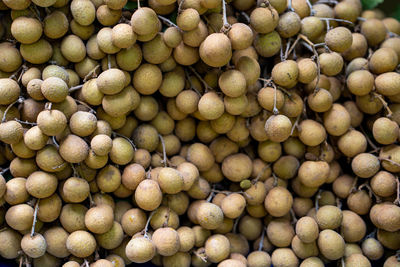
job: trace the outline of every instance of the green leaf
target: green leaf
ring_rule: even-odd
[[[385,0],[361,0],[363,8],[366,9],[371,9],[375,8],[378,4],[382,3]]]
[[[392,12],[392,17],[397,18],[395,19],[400,20],[400,4],[398,4],[395,9],[393,13]]]
[[[136,1],[134,2],[127,2],[127,3],[124,8],[125,9],[130,10],[134,10],[138,8],[137,2]]]

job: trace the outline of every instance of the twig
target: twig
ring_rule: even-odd
[[[1,123],[2,121],[2,123],[6,121],[6,116],[8,112],[12,107],[14,104],[19,103],[23,103],[24,99],[24,98],[20,96],[19,98],[7,106],[7,107],[4,112],[2,119]]]
[[[131,144],[134,149],[134,151],[137,151],[137,147],[136,146],[133,142],[132,140],[125,136],[116,132],[113,132],[114,135],[117,136],[124,138]]]
[[[158,18],[162,20],[166,25],[175,27],[176,28],[180,31],[183,31],[178,27],[180,26],[178,26],[170,20],[160,15],[158,15]]]
[[[70,93],[80,89],[84,86],[83,85],[80,85],[76,86],[69,88],[68,92]]]
[[[295,48],[299,41],[301,39],[299,35],[298,35],[296,39],[290,48],[287,52],[287,54],[285,55],[286,59]]]
[[[263,228],[260,240],[258,246],[258,251],[262,251],[263,247],[263,243],[265,236],[266,229],[264,226]]]
[[[319,19],[327,21],[334,21],[347,23],[353,25],[354,25],[354,23],[350,21],[342,19],[332,18],[319,18]]]
[[[97,65],[84,77],[83,82],[86,82],[89,78],[93,77],[97,77],[97,76],[96,72],[99,67],[100,69],[100,65],[99,64]]]
[[[226,10],[226,4],[225,0],[222,0],[222,4],[223,20],[223,26],[220,31],[226,33],[230,30],[231,26],[228,21],[227,19]]]
[[[364,135],[368,143],[373,149],[373,150],[377,150],[379,149],[370,139],[366,133],[362,125],[360,125],[360,129],[361,131]]]
[[[108,69],[111,69],[111,54],[108,54],[107,60],[108,62]],[[140,2],[140,0],[137,1]]]
[[[272,172],[273,179],[274,179],[273,183],[273,187],[277,187],[278,185],[278,178],[275,174],[275,173]]]
[[[322,189],[319,189],[319,190],[315,198],[315,210],[318,211],[319,209],[319,201],[321,198]]]
[[[22,124],[24,124],[32,126],[36,126],[37,124],[37,123],[25,121],[20,120],[17,118],[14,119],[14,120]]]
[[[178,13],[177,11],[178,15],[182,12],[183,5],[185,1],[186,0],[181,0],[178,7]]]
[[[6,167],[8,168],[3,169],[0,171],[0,175],[2,175],[11,169],[9,168],[11,167]]]
[[[296,127],[298,127],[298,125],[301,114],[299,115],[298,115],[295,122],[292,127],[290,135],[293,135],[293,133]]]
[[[387,111],[388,115],[387,113],[386,117],[391,118],[393,113],[392,112],[389,107],[387,102],[384,100],[383,96],[375,92],[374,91],[373,96],[379,99],[384,107]]]
[[[202,96],[200,92],[195,88],[191,80],[188,72],[186,68],[184,68],[186,78],[188,81],[192,90],[196,92],[199,96],[200,97]]]
[[[167,158],[166,154],[165,143],[163,138],[159,133],[158,135],[162,145],[163,154],[163,158],[162,162],[164,165],[164,167],[167,167]]]
[[[248,14],[246,12],[242,11],[240,14],[246,19],[247,23],[250,23],[250,18]]]
[[[205,255],[202,255],[199,253],[195,251],[193,251],[194,254],[204,262],[207,263],[207,258],[205,254],[206,253],[201,253]]]
[[[398,177],[396,175],[396,190],[397,196],[394,202],[394,204],[399,205],[400,203],[400,182]]]
[[[143,231],[144,235],[145,238],[149,238],[148,234],[148,230],[149,224],[151,219],[155,213],[155,211],[152,211],[149,216],[146,223],[145,227]]]
[[[296,224],[298,220],[297,219],[294,211],[292,207],[290,210],[290,214],[292,218],[292,219],[291,223],[294,224]]]
[[[205,92],[207,92],[209,90],[213,90],[213,88],[209,86],[207,82],[203,79],[199,73],[197,73],[197,72],[192,66],[188,66],[189,68],[195,75],[203,84],[205,87]]]
[[[263,167],[259,173],[258,173],[256,178],[252,180],[252,183],[253,185],[257,183],[266,170],[270,167],[270,164],[267,164],[267,165]]]
[[[54,136],[52,136],[52,141],[57,148],[59,148],[59,145],[57,141],[56,142],[56,137]]]
[[[90,112],[96,114],[96,111],[94,109],[84,102],[76,99],[74,99],[76,102],[88,108]]]
[[[141,7],[140,0],[137,0],[137,5],[139,10]]]
[[[37,214],[39,209],[39,205],[40,199],[38,198],[36,202],[33,216],[33,220],[32,225],[31,232],[30,236],[33,237],[35,233],[35,227],[37,219]]]
[[[207,199],[206,200],[207,202],[211,202],[211,201],[213,198],[215,194],[215,191],[212,190],[209,195]]]

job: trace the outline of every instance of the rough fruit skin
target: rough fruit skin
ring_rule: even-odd
[[[208,65],[214,67],[222,67],[228,63],[232,56],[232,52],[231,43],[228,37],[222,33],[213,33],[206,38],[202,43],[199,50],[200,56],[203,61]]]

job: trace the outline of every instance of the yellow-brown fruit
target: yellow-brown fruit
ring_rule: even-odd
[[[342,52],[344,52],[351,47],[353,40],[352,34],[350,30],[344,27],[337,27],[328,31],[326,35],[325,36],[325,42],[328,47],[333,51],[341,53]]]
[[[227,64],[230,60],[232,56],[232,50],[231,43],[229,39],[225,34],[221,33],[213,33],[206,38],[202,43],[199,50],[200,56],[203,61],[208,65],[212,67],[221,67]]]
[[[290,122],[289,118],[284,115],[271,115],[267,120],[265,124],[265,129],[268,139],[274,142],[282,142],[286,140],[291,135],[292,125],[291,120]]]
[[[267,195],[264,203],[265,207],[269,214],[270,214],[275,217],[280,217],[288,213],[290,210],[292,206],[293,202],[293,198],[289,191],[285,188],[280,186],[277,186],[270,190]]]
[[[318,239],[318,246],[320,251],[325,258],[332,260],[336,260],[340,258],[344,255],[345,243],[342,237],[336,232],[332,230],[328,229],[320,232]]]

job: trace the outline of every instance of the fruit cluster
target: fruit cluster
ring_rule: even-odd
[[[0,256],[7,259],[14,259],[19,265],[43,267],[118,267],[150,261],[157,266],[175,267],[206,267],[214,264],[220,267],[320,267],[330,264],[346,267],[400,267],[400,191],[398,174],[400,170],[400,37],[400,21],[386,17],[378,10],[362,11],[360,0],[152,0],[145,1],[111,0],[0,0],[0,166]]]

